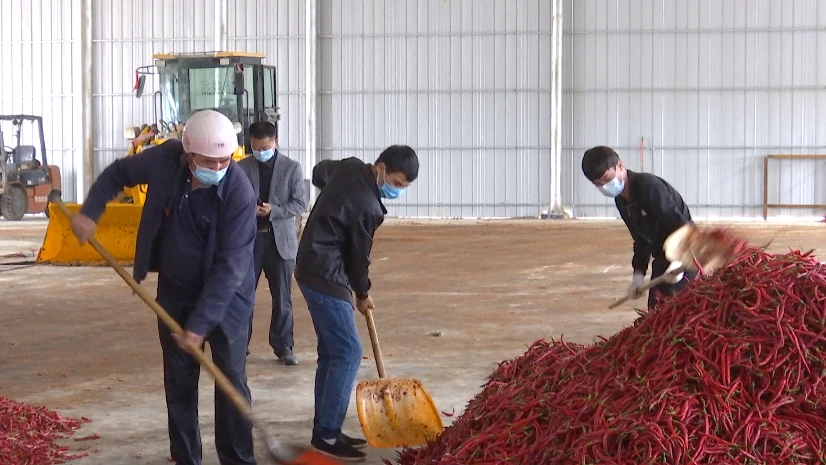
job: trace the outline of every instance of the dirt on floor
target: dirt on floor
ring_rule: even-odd
[[[535,339],[563,336],[568,340],[588,344],[598,335],[609,336],[635,320],[634,305],[645,305],[641,300],[610,310],[606,306],[624,293],[630,276],[631,242],[625,226],[619,221],[512,221],[419,222],[391,221],[380,229],[375,241],[371,271],[377,308],[375,315],[388,375],[420,379],[441,410],[460,414],[467,401],[477,393],[496,363],[522,353]],[[58,410],[62,414],[93,419],[75,437],[101,432],[101,439],[91,442],[67,442],[74,448],[89,446],[90,457],[71,462],[80,465],[168,463],[169,454],[157,321],[153,314],[112,270],[104,267],[27,266],[25,255],[39,247],[46,224],[44,219],[28,219],[15,223],[0,221],[0,266],[0,281],[3,291],[0,318],[0,395]],[[315,367],[315,336],[306,306],[297,287],[293,292],[296,350],[301,365],[289,368],[278,364],[267,343],[270,298],[264,280],[258,293],[248,373],[254,408],[280,437],[297,444],[309,443],[313,412],[313,383]],[[809,249],[826,247],[825,225],[734,224],[733,228],[760,245],[774,237],[770,250],[782,252],[790,248]],[[203,372],[199,399],[205,464],[218,465],[213,443],[213,383]],[[358,319],[365,353],[358,380],[378,377],[363,319]],[[381,458],[395,458],[395,451],[371,449],[366,464],[381,464]],[[344,430],[353,435],[362,434],[353,403]],[[255,444],[260,464],[266,463],[262,443]],[[154,294],[155,280],[153,276],[142,284]],[[446,426],[455,417],[443,417]]]

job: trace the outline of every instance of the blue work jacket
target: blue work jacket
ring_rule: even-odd
[[[186,329],[205,337],[219,325],[231,340],[241,328],[248,324],[254,305],[255,289],[253,259],[256,230],[256,208],[257,200],[250,182],[235,161],[231,161],[223,181],[209,189],[216,189],[216,204],[203,213],[210,217],[201,270],[193,270],[193,273],[203,273],[203,286],[199,289],[191,289],[192,294],[198,296],[193,308],[183,325]],[[133,275],[136,281],[141,282],[149,272],[159,272],[160,235],[165,213],[183,169],[187,175],[190,169],[183,162],[183,148],[180,140],[170,140],[135,155],[118,159],[106,168],[91,187],[81,212],[97,222],[104,211],[107,203],[116,197],[124,188],[146,183],[147,193],[138,230]],[[158,302],[165,306],[160,295]]]

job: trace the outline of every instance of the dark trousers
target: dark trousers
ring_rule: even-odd
[[[256,290],[258,285],[262,271],[267,279],[272,301],[272,310],[269,331],[269,343],[276,356],[282,356],[286,350],[292,350],[294,346],[294,320],[291,293],[292,278],[296,260],[287,260],[283,259],[277,249],[272,230],[258,232],[255,242],[254,259]],[[252,315],[249,322],[252,329]]]
[[[177,465],[201,465],[202,450],[198,418],[198,387],[200,367],[196,359],[179,348],[171,337],[170,330],[159,320],[159,336],[163,354],[164,384],[168,414],[168,426],[171,456]],[[253,446],[252,425],[237,409],[223,393],[215,387],[215,433],[216,449],[221,465],[255,465]],[[214,363],[227,377],[233,385],[249,402],[251,398],[245,371],[248,328],[243,325],[238,334],[226,335],[219,326],[207,338]],[[189,309],[167,309],[171,315],[183,325]]]
[[[651,309],[655,306],[658,300],[666,296],[671,295],[685,288],[689,283],[697,277],[698,272],[694,271],[685,271],[684,276],[680,281],[674,284],[664,283],[649,290],[648,299],[648,308]],[[655,279],[663,275],[670,264],[665,258],[655,258],[652,264],[652,272],[651,279]]]

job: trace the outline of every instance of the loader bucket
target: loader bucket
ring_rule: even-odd
[[[87,243],[81,246],[71,229],[69,220],[58,207],[49,203],[49,221],[43,244],[36,259],[38,263],[69,266],[102,266],[107,264],[94,248]],[[113,255],[121,265],[130,266],[134,261],[137,232],[141,216],[143,205],[115,203],[108,204],[105,211],[98,221],[95,237],[101,245]],[[75,215],[80,209],[82,204],[65,204]]]

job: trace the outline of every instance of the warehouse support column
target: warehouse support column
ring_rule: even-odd
[[[562,166],[561,159],[563,155],[561,142],[562,122],[561,116],[562,108],[562,56],[563,0],[553,0],[552,13],[551,88],[552,113],[551,118],[552,123],[551,156],[550,164],[551,168],[551,178],[550,207],[547,218],[558,219],[566,219],[570,217],[563,207],[561,196],[562,174]]]
[[[305,175],[310,177],[314,166],[317,162],[316,146],[317,140],[317,123],[316,108],[317,86],[316,80],[317,76],[317,29],[318,13],[316,0],[306,0],[307,10],[305,27],[306,37],[305,81],[306,116],[305,139],[305,162],[304,167]],[[316,195],[316,190],[310,187],[310,204],[313,205]]]
[[[82,190],[78,189],[78,202],[83,202],[95,178],[95,162],[96,156],[94,144],[94,107],[92,78],[93,74],[92,19],[92,0],[81,0],[81,26],[80,30],[81,50],[81,113],[82,141],[81,156],[83,168],[81,179]]]
[[[215,21],[214,25],[215,29],[214,34],[214,45],[215,51],[226,51],[228,46],[228,9],[227,0],[215,0]]]

